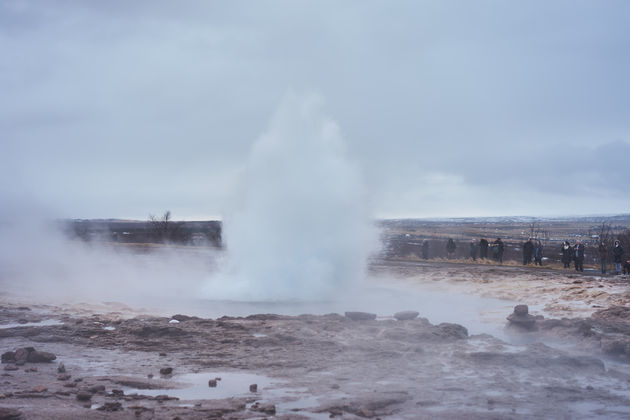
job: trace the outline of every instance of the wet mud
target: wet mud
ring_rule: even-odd
[[[382,262],[373,266],[373,273],[390,275],[389,279],[412,288],[425,287],[514,300],[529,306],[527,312],[503,313],[504,337],[470,333],[465,323],[430,323],[421,308],[398,308],[402,311],[419,311],[418,318],[408,312],[400,320],[374,310],[376,317],[338,314],[288,316],[275,314],[257,314],[244,317],[202,318],[183,313],[166,316],[140,315],[131,308],[112,305],[80,310],[35,302],[16,302],[4,295],[0,312],[0,351],[6,354],[0,367],[0,418],[90,419],[209,418],[242,419],[265,418],[297,419],[420,418],[478,419],[531,418],[630,418],[630,310],[627,306],[627,284],[619,279],[507,267]],[[56,356],[53,361],[17,363],[15,355],[25,347]]]

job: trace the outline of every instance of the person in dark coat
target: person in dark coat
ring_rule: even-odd
[[[470,256],[473,261],[476,261],[478,247],[475,240],[473,238],[470,243]]]
[[[574,247],[574,260],[575,270],[578,271],[583,272],[584,270],[583,266],[584,258],[584,246],[578,239]]]
[[[573,249],[570,245],[568,241],[564,241],[562,248],[562,261],[565,269],[566,268],[570,268],[570,264],[573,258]]]
[[[619,240],[615,240],[614,244],[613,253],[613,257],[616,268],[616,270],[617,274],[621,274],[621,267],[623,260],[624,250]]]
[[[535,265],[543,266],[542,265],[543,251],[543,247],[540,241],[537,240],[534,249],[534,257]]]
[[[600,261],[601,273],[606,275],[607,265],[608,251],[606,243],[603,241],[601,241],[598,248]]]
[[[484,238],[482,238],[479,242],[480,259],[486,259],[487,257],[489,242]]]
[[[498,239],[493,242],[493,255],[494,253],[496,259],[502,264],[503,260],[504,249],[505,247],[503,242],[500,238],[496,238]]]
[[[450,259],[454,257],[455,252],[456,248],[456,245],[452,238],[449,238],[446,246],[448,258]]]
[[[523,265],[527,265],[531,263],[534,250],[534,245],[532,241],[532,238],[528,238],[528,239],[523,245]]]
[[[429,242],[426,240],[424,240],[421,247],[422,258],[426,260],[427,259],[429,258]]]

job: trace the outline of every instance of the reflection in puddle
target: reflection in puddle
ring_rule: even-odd
[[[174,376],[173,379],[175,387],[170,389],[146,389],[124,388],[125,394],[136,393],[151,396],[164,395],[164,394],[184,400],[211,399],[221,399],[247,395],[257,395],[249,391],[250,385],[257,384],[259,392],[273,383],[271,378],[260,375],[246,373],[224,372],[209,372],[207,373],[193,373]],[[208,383],[210,379],[221,378],[217,383],[217,387],[210,387]]]
[[[53,319],[49,319],[36,322],[17,323],[3,324],[0,325],[0,329],[5,329],[21,327],[43,327],[48,326],[63,325],[63,322]]]

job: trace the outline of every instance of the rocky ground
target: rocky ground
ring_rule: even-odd
[[[470,335],[465,324],[431,324],[421,312],[377,317],[362,313],[286,316],[269,314],[208,319],[179,314],[167,317],[140,315],[128,308],[110,306],[71,308],[3,296],[0,314],[0,350],[3,354],[0,384],[0,419],[19,418],[110,418],[114,419],[175,418],[280,418],[289,419],[312,418],[450,418],[630,418],[630,313],[626,279],[529,268],[439,263],[422,263],[387,261],[373,265],[373,273],[388,273],[404,287],[449,290],[513,300],[527,305],[505,314],[506,340],[484,334]]]

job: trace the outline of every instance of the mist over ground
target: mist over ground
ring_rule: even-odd
[[[249,158],[233,196],[233,212],[225,216],[225,253],[214,250],[192,252],[172,246],[159,247],[145,255],[105,242],[86,242],[71,240],[62,234],[42,210],[14,208],[11,215],[6,211],[0,243],[0,265],[6,290],[57,298],[149,302],[155,298],[225,300],[252,301],[327,300],[347,289],[360,288],[366,276],[368,257],[379,250],[377,230],[372,219],[360,168],[347,154],[345,142],[336,123],[324,113],[323,99],[315,94],[300,94],[289,92],[274,114],[266,131],[253,143]]]

